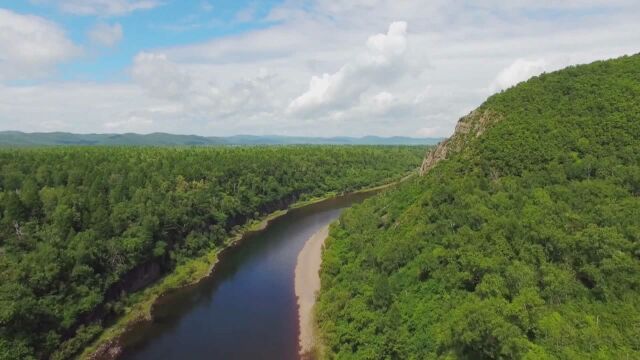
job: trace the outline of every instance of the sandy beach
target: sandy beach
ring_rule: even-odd
[[[299,340],[300,354],[307,354],[313,350],[314,343],[313,305],[316,299],[316,294],[320,287],[320,280],[319,273],[321,262],[321,255],[324,242],[328,235],[329,224],[311,236],[298,256],[295,272],[295,292],[298,300],[300,333]]]

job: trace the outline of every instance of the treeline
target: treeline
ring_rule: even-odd
[[[235,228],[250,220],[300,200],[333,192],[346,192],[383,183],[399,177],[418,166],[424,151],[422,147],[324,146],[292,146],[288,147],[214,148],[124,148],[94,147],[0,150],[0,359],[27,359],[71,356],[100,332],[103,320],[122,314],[122,296],[141,287],[181,263],[221,246]]]
[[[410,182],[343,213],[340,224],[333,227],[323,258],[322,283],[317,314],[326,349],[325,358],[357,359],[640,359],[640,55],[565,69],[538,77],[495,96],[482,105],[479,112],[499,117],[479,138],[469,137],[464,150],[439,164],[424,177]]]

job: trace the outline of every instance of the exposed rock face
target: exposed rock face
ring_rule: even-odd
[[[426,174],[440,161],[446,159],[451,155],[462,151],[469,141],[482,135],[487,128],[492,124],[497,122],[503,118],[500,115],[490,110],[475,110],[460,119],[452,136],[438,144],[436,148],[428,152],[422,164],[420,171],[421,176]]]
[[[447,157],[449,143],[449,139],[446,139],[438,144],[436,148],[428,152],[421,166],[420,171],[420,176],[424,175],[440,161]]]

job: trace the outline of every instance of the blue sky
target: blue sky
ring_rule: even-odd
[[[82,45],[86,50],[85,55],[71,62],[60,65],[60,71],[57,75],[63,80],[82,80],[105,81],[121,80],[127,76],[126,71],[135,55],[144,49],[165,47],[198,42],[254,30],[274,25],[272,21],[264,20],[271,8],[281,2],[274,0],[259,1],[247,0],[219,0],[211,1],[189,0],[176,1],[166,0],[158,2],[158,6],[148,10],[139,10],[124,14],[80,15],[65,13],[54,3],[43,3],[20,0],[9,0],[1,6],[23,14],[33,14],[50,20],[62,25],[74,43]],[[126,30],[126,34],[116,46],[107,49],[93,45],[87,34],[97,23],[119,24]]]
[[[640,51],[640,3],[636,0],[473,0],[272,0],[262,1],[240,0],[4,0],[0,5],[0,130],[92,132],[162,132],[219,136],[239,134],[276,134],[309,136],[364,135],[441,137],[451,134],[458,119],[482,103],[488,96],[543,72]]]

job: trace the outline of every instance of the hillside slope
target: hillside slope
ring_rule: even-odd
[[[327,358],[358,359],[640,359],[640,137],[640,55],[564,69],[537,77],[492,97],[460,123],[458,134],[426,158],[422,177],[406,183],[344,213],[339,224],[333,227],[323,256],[322,285],[317,310]]]

